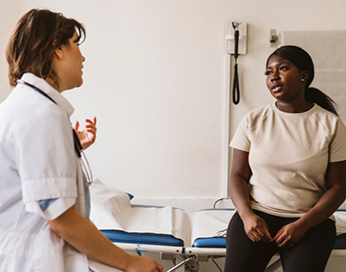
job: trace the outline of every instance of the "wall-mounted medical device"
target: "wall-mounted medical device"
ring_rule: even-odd
[[[235,34],[235,30],[234,26],[236,25],[239,32],[238,43],[238,54],[246,54],[247,44],[247,24],[243,22],[230,22],[227,24],[226,45],[226,49],[228,54],[234,54],[235,46],[235,38],[236,40]]]
[[[232,90],[232,100],[235,105],[239,104],[240,98],[240,92],[238,74],[238,66],[237,61],[239,54],[246,54],[246,35],[247,27],[246,23],[237,22],[233,21],[233,22],[228,23],[227,27],[226,42],[227,53],[234,57],[234,70]],[[230,79],[231,81],[231,76]]]

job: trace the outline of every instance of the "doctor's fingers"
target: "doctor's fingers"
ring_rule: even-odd
[[[74,130],[77,131],[78,131],[79,126],[79,122],[77,121],[76,121],[74,126]]]
[[[159,272],[163,272],[163,265],[162,265],[159,263],[157,263],[157,271]]]
[[[159,263],[152,259],[148,258],[144,256],[132,256],[136,258],[136,264],[134,269],[129,269],[129,271],[127,272],[163,272],[163,266]]]
[[[87,125],[86,123],[85,128],[89,131],[95,131],[96,133],[97,129],[96,124],[92,122],[89,120],[91,122],[87,122],[87,121],[86,119]]]
[[[163,272],[163,266],[159,263],[155,261],[154,262],[156,263],[156,267],[151,270],[150,270],[147,271],[149,272]],[[147,270],[142,270],[144,271],[142,272],[146,272]]]
[[[93,124],[95,126],[96,126],[97,120],[97,119],[95,116],[92,120],[88,119],[85,120],[86,123]]]
[[[97,130],[97,128],[95,127],[90,126],[86,126],[85,131],[89,133],[96,134]]]

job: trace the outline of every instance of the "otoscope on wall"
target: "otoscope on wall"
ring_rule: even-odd
[[[235,65],[234,66],[233,86],[232,91],[232,99],[234,104],[238,104],[240,99],[239,81],[238,76],[238,66],[237,61],[238,57],[239,35],[239,28],[238,30],[239,23],[233,22],[232,21],[232,25],[235,31],[234,32],[234,55],[233,53]]]
[[[228,34],[226,35],[227,47],[227,53],[234,57],[233,82],[230,86],[232,94],[232,100],[235,105],[239,104],[240,98],[240,89],[239,85],[238,66],[237,62],[239,54],[246,54],[246,23],[232,22],[228,24]],[[229,34],[232,33],[234,34]],[[230,79],[231,81],[231,76]]]

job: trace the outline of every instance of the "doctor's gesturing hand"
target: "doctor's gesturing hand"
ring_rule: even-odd
[[[87,123],[84,130],[80,131],[78,130],[79,126],[80,125],[78,121],[76,121],[74,128],[81,143],[83,150],[85,150],[91,145],[95,142],[96,138],[96,133],[97,129],[96,127],[96,123],[97,121],[95,116],[92,121],[90,119],[86,119],[85,122]]]

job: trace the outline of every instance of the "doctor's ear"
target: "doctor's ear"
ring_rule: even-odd
[[[63,46],[60,46],[54,50],[54,56],[59,59],[63,59],[64,55],[64,53],[62,47]]]
[[[61,45],[59,46],[54,50],[54,54],[53,55],[59,59],[61,59],[63,56],[62,47]],[[53,43],[53,48],[56,44],[57,40],[54,40]]]

